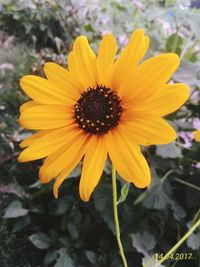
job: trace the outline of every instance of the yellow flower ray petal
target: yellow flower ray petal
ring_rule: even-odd
[[[73,121],[71,108],[66,107],[68,106],[52,105],[40,105],[24,110],[19,119],[19,122],[22,127],[30,129],[48,129],[57,128],[71,124]]]
[[[197,142],[199,142],[200,140],[200,130],[196,130],[192,132],[194,136],[194,140]]]
[[[63,92],[66,96],[67,97],[73,100],[76,100],[80,98],[80,93],[81,85],[77,83],[75,79],[73,79],[73,78],[67,69],[64,68],[55,63],[51,62],[47,62],[44,66],[44,70],[45,74],[49,81],[53,83],[60,88],[62,88]]]
[[[73,77],[74,77],[78,78],[83,88],[82,89],[82,90],[86,89],[85,90],[89,87],[93,87],[95,86],[97,81],[96,60],[96,56],[92,50],[90,46],[86,37],[84,36],[79,36],[81,37],[77,37],[74,43],[72,52],[69,55],[68,60],[68,64],[69,70]]]
[[[70,173],[78,164],[84,155],[87,149],[91,144],[91,137],[88,137],[83,145],[80,147],[78,151],[74,150],[72,154],[72,156],[69,160],[65,165],[65,169],[60,173],[56,179],[55,183],[54,184],[53,191],[55,198],[58,198],[58,191],[60,186],[64,181]]]
[[[117,50],[115,37],[111,34],[106,34],[103,38],[98,51],[97,61],[97,65],[98,83],[100,84],[107,85],[107,78],[112,65],[114,61]]]
[[[89,201],[91,195],[98,183],[102,174],[107,156],[107,150],[105,145],[105,141],[103,137],[98,137],[94,136],[91,141],[90,145],[87,149],[84,157],[83,164],[82,172],[79,187],[79,193],[82,200],[86,202]]]
[[[38,131],[38,132],[33,134],[22,141],[19,145],[21,148],[25,148],[25,147],[29,146],[39,139],[41,137],[47,134],[48,133],[49,133],[53,130],[40,130],[42,131]]]
[[[19,162],[23,162],[35,160],[49,156],[51,154],[56,151],[61,147],[64,146],[70,136],[74,134],[77,130],[77,127],[74,125],[69,125],[69,126],[56,130],[50,132],[42,135],[36,139],[34,141],[31,145],[20,153],[18,160]]]
[[[159,92],[170,78],[178,66],[180,61],[178,55],[171,53],[168,53],[156,56],[155,56],[145,61],[137,67],[137,69],[130,75],[127,78],[124,82],[121,89],[119,90],[122,98],[130,104],[135,105],[144,101],[151,97],[155,94]]]
[[[43,104],[59,104],[72,105],[76,102],[65,95],[65,91],[54,84],[53,84],[48,80],[37,76],[31,75],[25,75],[20,81],[20,85],[24,92],[31,98],[37,102]]]
[[[173,127],[162,118],[158,117],[153,114],[144,113],[133,111],[131,113],[131,111],[126,114],[127,118],[125,123],[120,125],[123,130],[126,130],[126,134],[128,134],[128,132],[131,132],[134,139],[142,145],[164,144],[170,143],[176,139],[176,132]]]
[[[109,155],[111,160],[121,177],[128,182],[134,183],[138,188],[143,188],[148,186],[150,182],[150,172],[149,167],[145,159],[140,151],[139,146],[135,144],[133,139],[129,138],[131,136],[122,136],[122,133],[119,133],[117,129],[116,129],[106,135],[106,141]]]
[[[147,101],[143,102],[134,108],[132,108],[138,111],[149,112],[158,116],[164,116],[173,112],[180,108],[185,102],[188,98],[190,94],[190,89],[187,85],[178,83],[174,84],[169,84],[165,85],[162,91],[147,100]]]
[[[145,54],[148,48],[149,44],[149,37],[144,35],[144,30],[140,29],[137,29],[137,30],[133,32],[131,36],[130,41],[128,44],[122,52],[119,57],[116,61],[113,66],[113,72],[111,73],[110,80],[110,86],[114,89],[120,89],[121,84],[126,78],[131,71],[133,71]]]
[[[20,106],[20,113],[21,113],[30,108],[40,105],[40,104],[35,101],[29,101],[27,102],[26,102]]]
[[[65,141],[67,141],[65,145],[49,156],[46,159],[39,172],[39,176],[42,183],[47,183],[51,180],[59,175],[68,165],[75,156],[75,155],[79,155],[79,153],[84,145],[88,137],[82,130],[78,130],[80,131],[76,131]]]

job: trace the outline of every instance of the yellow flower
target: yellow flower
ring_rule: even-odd
[[[24,76],[19,82],[24,91],[32,100],[22,105],[20,110],[21,114],[19,122],[22,127],[39,131],[21,143],[21,147],[26,149],[19,155],[19,161],[22,162],[46,158],[39,172],[39,176],[42,183],[47,183],[55,178],[54,195],[58,198],[58,188],[83,157],[83,165],[79,188],[80,196],[84,201],[88,201],[92,192],[97,185],[103,172],[105,162],[108,157],[116,168],[120,176],[126,181],[132,183],[139,188],[146,188],[150,182],[150,172],[149,167],[140,150],[140,145],[165,144],[173,141],[176,137],[176,132],[162,117],[176,110],[185,102],[189,95],[189,87],[180,83],[174,84],[166,84],[179,65],[179,58],[176,54],[170,53],[159,55],[140,63],[149,46],[149,39],[141,28],[131,34],[130,41],[119,57],[115,59],[117,51],[115,37],[111,33],[104,36],[99,48],[97,57],[90,47],[86,36],[80,36],[75,40],[72,51],[68,57],[68,70],[54,63],[46,63],[43,69],[47,79],[31,75]]]
[[[197,142],[200,141],[200,130],[196,130],[192,132],[194,136],[194,140]]]

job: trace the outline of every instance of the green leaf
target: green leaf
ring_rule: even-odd
[[[113,234],[115,231],[115,227],[113,217],[113,212],[112,214],[113,209],[112,200],[112,187],[111,183],[108,183],[102,182],[97,188],[94,193],[94,204],[96,209],[99,213],[102,218],[107,224],[109,228],[113,231]]]
[[[11,183],[7,185],[6,186],[6,192],[9,194],[13,194],[20,198],[28,197],[28,194],[27,194],[22,186],[16,183]]]
[[[121,203],[125,201],[128,195],[130,184],[131,183],[126,183],[126,185],[125,183],[121,189],[121,193],[120,197],[117,202],[117,206],[118,205]]]
[[[185,218],[186,214],[185,210],[181,207],[177,201],[172,198],[172,189],[169,183],[165,181],[169,175],[174,172],[171,170],[164,175],[161,179],[155,178],[154,179],[150,187],[137,198],[134,203],[135,205],[141,202],[142,202],[143,206],[150,209],[162,210],[164,209],[168,206],[170,206],[173,212],[174,218],[179,221]]]
[[[70,240],[69,236],[64,236],[59,239],[62,245],[66,247],[70,247]]]
[[[40,189],[42,186],[41,182],[38,180],[37,181],[30,185],[29,188],[36,188]]]
[[[155,245],[156,245],[156,241],[153,235],[145,231],[141,234],[141,233],[132,234],[130,235],[131,237],[133,246],[135,247],[137,251],[145,255],[148,255],[148,252],[154,249]]]
[[[70,223],[70,221],[67,225],[67,227],[69,231],[69,233],[72,239],[74,240],[78,239],[79,235],[79,228],[77,227],[76,226],[74,223]]]
[[[55,265],[53,266],[56,267],[75,267],[75,266],[72,260],[67,253],[67,252],[66,248],[61,248],[61,249],[57,251],[59,255],[59,258],[57,260]]]
[[[140,203],[140,202],[144,202],[143,201],[146,197],[148,194],[148,190],[145,191],[138,196],[134,202],[134,205],[136,205]]]
[[[181,47],[183,42],[182,38],[177,34],[175,33],[170,36],[169,37],[166,43],[166,52],[174,52],[178,54],[179,56],[181,52]]]
[[[50,252],[49,250],[45,256],[44,261],[44,266],[48,266],[53,263],[56,259],[58,254],[57,251],[54,251],[50,250]]]
[[[6,218],[15,218],[27,215],[28,214],[28,210],[23,208],[22,207],[22,203],[19,201],[13,201],[5,210],[5,212],[3,217]]]
[[[160,184],[157,184],[152,188],[148,191],[148,195],[146,197],[143,202],[143,206],[147,208],[152,209],[163,210],[168,205],[169,199],[168,194],[167,196],[166,189],[167,185],[166,182],[164,186],[163,187],[162,183],[158,183]]]
[[[84,27],[85,31],[90,32],[94,32],[94,30],[91,24],[88,24],[84,25]]]
[[[29,215],[30,216],[25,216],[16,218],[13,226],[13,232],[17,232],[21,231],[26,227],[31,224],[32,220],[31,222],[31,216]]]
[[[183,60],[180,67],[177,71],[173,76],[173,77],[176,81],[180,81],[183,83],[190,84],[188,85],[195,86],[200,86],[200,80],[198,76],[199,76],[200,70],[200,66],[199,62],[195,62],[195,63],[189,61]],[[197,100],[198,102],[198,99]]]
[[[66,195],[65,197],[61,197],[57,200],[55,200],[50,203],[49,212],[50,215],[61,215],[65,213],[70,207],[70,201],[69,203],[68,198]]]
[[[135,205],[140,203],[141,201],[143,205],[143,206],[150,209],[154,209],[161,210],[165,208],[166,208],[167,205],[169,205],[169,201],[171,196],[172,191],[171,186],[164,180],[168,177],[169,173],[168,171],[168,175],[166,174],[163,178],[163,180],[158,178],[154,178],[149,188],[145,191],[136,199],[134,203]]]
[[[97,258],[95,253],[91,251],[85,251],[86,256],[89,261],[93,264],[97,264],[96,263]]]
[[[182,156],[181,150],[180,147],[179,147],[174,143],[176,142],[172,142],[172,143],[165,145],[160,145],[156,147],[156,154],[162,157],[163,158],[181,158]]]
[[[50,240],[48,236],[46,234],[39,232],[41,233],[32,234],[34,235],[29,236],[29,239],[37,248],[41,249],[45,249],[49,248],[50,244]]]
[[[171,206],[172,211],[173,209],[173,214],[176,219],[176,220],[180,221],[184,219],[186,217],[186,213],[184,209],[175,201],[173,199],[169,199],[169,202]]]
[[[126,9],[123,4],[122,4],[115,2],[110,3],[112,4],[113,8],[115,8],[120,11],[126,11]]]
[[[200,247],[200,232],[198,233],[192,233],[189,237],[186,242],[187,242],[187,246],[193,250],[198,250]]]

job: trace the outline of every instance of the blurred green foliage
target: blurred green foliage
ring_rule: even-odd
[[[146,262],[156,253],[165,253],[187,230],[199,215],[200,191],[200,168],[198,168],[200,143],[195,143],[191,136],[196,118],[200,118],[200,95],[199,91],[200,81],[199,47],[200,33],[198,10],[192,9],[190,1],[141,1],[137,0],[81,1],[76,0],[62,1],[29,0],[23,1],[7,0],[0,4],[0,148],[0,267],[47,267],[122,267],[115,238],[112,205],[110,164],[106,166],[102,179],[89,203],[82,203],[78,193],[80,166],[72,172],[61,188],[59,200],[55,200],[52,194],[52,184],[42,185],[38,182],[38,170],[42,161],[21,164],[16,161],[19,151],[19,142],[31,133],[21,128],[17,122],[20,105],[28,99],[19,88],[19,79],[24,75],[30,73],[43,76],[42,68],[45,61],[54,61],[62,65],[66,65],[66,56],[76,35],[86,34],[96,50],[102,34],[107,31],[112,31],[118,38],[119,50],[124,47],[132,31],[137,27],[143,27],[152,39],[148,57],[163,52],[176,52],[181,56],[182,63],[172,80],[189,84],[192,90],[191,98],[183,108],[167,118],[178,131],[178,140],[170,145],[145,147],[143,151],[151,167],[152,177],[152,185],[146,190],[140,190],[126,184],[118,177],[119,212],[121,227],[121,235],[129,265],[139,267]],[[168,260],[162,266],[193,267],[200,266],[200,248],[199,229],[179,248],[179,253],[193,253],[193,260],[178,261]]]
[[[0,25],[1,29],[11,34],[16,36],[20,40],[25,42],[29,44],[31,43],[35,44],[36,48],[47,47],[52,47],[57,48],[62,39],[68,40],[68,45],[73,39],[76,35],[78,31],[78,22],[76,19],[76,9],[72,5],[70,0],[66,1],[57,0],[49,1],[11,0],[7,0],[0,4]]]

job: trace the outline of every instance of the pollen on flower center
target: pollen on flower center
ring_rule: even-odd
[[[74,107],[74,117],[79,126],[84,130],[89,133],[96,134],[105,134],[111,129],[117,126],[119,122],[122,112],[121,101],[117,93],[106,87],[99,84],[96,88],[89,88],[83,92],[80,98],[77,102]]]

